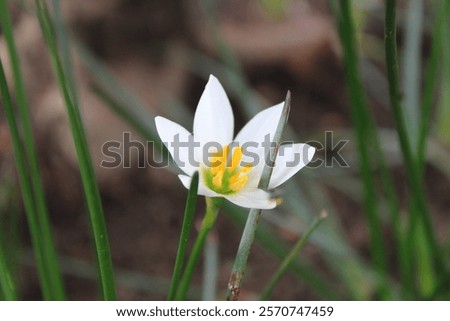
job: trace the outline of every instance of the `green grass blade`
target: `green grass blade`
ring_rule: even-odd
[[[180,281],[180,284],[175,297],[176,300],[185,300],[188,292],[195,268],[198,262],[205,243],[206,239],[214,225],[220,208],[224,198],[213,198],[205,197],[206,201],[206,212],[201,225],[199,233],[195,241],[190,255],[183,274]]]
[[[382,235],[380,218],[377,207],[375,183],[372,173],[371,155],[367,142],[371,141],[370,132],[371,118],[368,109],[366,99],[359,74],[358,65],[358,55],[356,47],[352,14],[349,0],[339,0],[340,10],[337,18],[340,37],[344,52],[344,62],[346,73],[346,80],[348,93],[350,101],[351,115],[356,137],[361,174],[364,188],[364,207],[367,215],[369,232],[370,232],[371,248],[373,262],[382,280],[386,278],[387,274],[387,261],[385,247]],[[380,291],[385,292],[387,283],[385,279],[380,286]]]
[[[39,278],[44,298],[49,300],[53,299],[50,278],[49,280],[48,270],[44,256],[43,251],[44,246],[41,241],[41,231],[40,229],[32,191],[32,183],[29,178],[26,166],[26,156],[21,144],[21,140],[13,109],[12,101],[10,96],[2,63],[0,59],[0,87],[2,99],[5,108],[5,112],[11,136],[14,152],[18,175],[25,209],[31,236],[32,243],[35,253]]]
[[[448,40],[450,36],[449,26],[450,12],[450,1],[442,1],[444,8],[441,7],[442,14],[439,14],[439,25],[436,26],[438,32],[433,42],[433,48],[437,47],[435,50],[440,52],[441,59],[440,60],[441,64],[440,65],[442,71],[441,94],[438,104],[438,110],[436,130],[438,136],[450,147],[450,91],[447,89],[450,88],[450,46]],[[439,78],[435,75],[434,79]],[[438,60],[435,64],[438,65]]]
[[[174,268],[167,298],[169,300],[174,300],[178,288],[185,256],[188,242],[195,213],[197,197],[198,188],[199,176],[198,172],[195,172],[192,178],[186,204],[185,209],[181,233],[177,252],[175,262]]]
[[[6,0],[0,0],[0,20],[7,46],[10,62],[12,67],[14,84],[21,123],[21,129],[23,133],[23,139],[25,150],[26,160],[29,166],[29,172],[31,179],[34,206],[36,211],[37,227],[40,231],[39,241],[42,246],[43,263],[45,266],[47,278],[50,283],[49,290],[45,296],[46,299],[57,300],[63,300],[65,296],[61,275],[59,271],[55,247],[52,236],[46,203],[39,167],[36,149],[34,142],[31,121],[23,78],[20,66],[19,58],[15,43],[12,27],[11,18],[9,14],[9,9]]]
[[[54,16],[54,21],[57,40],[61,53],[61,58],[64,72],[66,76],[66,80],[73,103],[77,106],[79,105],[78,100],[77,88],[73,71],[71,52],[69,41],[69,36],[63,19],[61,7],[61,0],[52,0],[52,4]]]
[[[63,67],[58,52],[52,22],[44,1],[36,0],[39,21],[50,53],[56,74],[57,80],[66,105],[79,164],[80,171],[89,213],[95,245],[99,269],[99,274],[101,285],[102,295],[105,300],[115,300],[116,298],[114,279],[111,256],[107,232],[101,201],[86,137],[79,109],[72,101]]]
[[[390,100],[395,124],[401,147],[404,160],[407,178],[412,200],[410,224],[410,229],[417,231],[414,225],[419,225],[423,227],[429,250],[435,263],[438,275],[444,270],[444,266],[438,243],[436,239],[431,220],[428,214],[424,191],[422,188],[421,172],[420,165],[413,155],[407,132],[403,110],[401,102],[401,95],[398,74],[397,48],[396,39],[396,0],[387,0],[385,11],[385,51]],[[410,235],[410,239],[416,237]],[[413,257],[413,253],[410,253],[410,257]]]
[[[268,300],[270,295],[277,284],[278,284],[282,277],[303,248],[311,234],[315,231],[327,216],[326,214],[322,214],[319,218],[316,219],[303,236],[302,236],[282,262],[272,278],[262,292],[260,296],[260,300]]]
[[[422,174],[424,168],[426,152],[426,144],[434,100],[434,95],[438,82],[438,76],[440,69],[440,64],[441,48],[449,39],[443,36],[446,31],[448,32],[448,22],[450,18],[450,2],[446,0],[441,0],[439,4],[436,7],[435,13],[436,19],[433,31],[431,50],[430,56],[426,64],[425,76],[423,94],[421,120],[418,151],[419,164]],[[442,116],[437,118],[437,119],[443,120]]]
[[[416,153],[418,148],[420,122],[421,76],[421,67],[422,29],[424,17],[424,0],[410,0],[406,9],[405,40],[403,59],[404,63],[402,76],[405,105],[405,114],[409,140],[411,143],[414,153]]]
[[[343,298],[332,286],[327,277],[305,263],[295,259],[290,266],[295,275],[309,286],[316,295],[326,300],[337,300]],[[258,226],[255,235],[255,239],[262,247],[276,258],[282,260],[287,256],[290,250],[290,245],[281,239],[262,222]],[[240,228],[244,228],[247,214],[245,210],[231,203],[225,203],[223,206],[226,214],[231,220],[235,224]]]
[[[228,283],[227,300],[236,300],[238,299],[243,277],[247,266],[248,259],[254,240],[259,218],[262,211],[258,209],[251,209],[248,215],[247,222],[244,229],[239,246],[235,259],[230,278]],[[283,132],[286,125],[289,114],[291,97],[290,92],[288,92],[286,98],[283,109],[273,140],[277,147],[271,150],[268,156],[268,162],[265,164],[272,164],[264,167],[259,184],[259,188],[266,190],[268,186],[273,169],[273,165],[275,161]]]
[[[347,72],[353,75],[346,78],[349,96],[359,96],[353,100],[363,103],[358,109],[361,115],[354,118],[362,122],[366,122],[364,127],[370,140],[366,141],[366,145],[374,149],[374,153],[371,154],[374,160],[375,165],[379,166],[381,183],[388,205],[388,209],[395,245],[397,262],[405,292],[411,292],[407,289],[411,283],[412,274],[409,261],[407,257],[406,244],[401,225],[400,212],[400,206],[396,194],[394,184],[384,158],[383,153],[374,120],[369,111],[366,98],[361,85],[356,88],[350,88],[351,84],[348,78],[353,78],[353,85],[360,77],[358,74],[358,67],[355,61],[351,60],[347,63],[355,65]],[[341,39],[351,37],[342,26],[342,19],[338,3],[334,1],[329,1],[331,8],[338,21],[340,36]],[[355,49],[347,46],[343,48],[346,51]],[[358,131],[354,134],[358,135]],[[353,56],[357,56],[355,53]]]
[[[17,296],[16,287],[14,280],[9,267],[5,251],[4,243],[3,230],[4,226],[0,225],[0,289],[3,296],[5,300],[12,301],[17,300]]]

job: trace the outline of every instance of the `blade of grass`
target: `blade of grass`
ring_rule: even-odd
[[[448,22],[450,18],[450,2],[446,0],[442,0],[436,7],[435,13],[436,19],[433,31],[431,50],[430,56],[426,64],[425,76],[422,105],[421,122],[419,139],[418,154],[419,161],[418,162],[423,176],[426,153],[428,130],[430,122],[432,108],[434,100],[434,95],[438,82],[438,75],[440,71],[440,66],[441,48],[448,39],[443,35],[448,29]],[[442,119],[439,116],[438,119]]]
[[[339,0],[340,12],[337,18],[338,26],[344,53],[344,62],[346,73],[346,79],[348,94],[350,101],[351,115],[357,141],[359,159],[359,163],[364,189],[364,206],[367,216],[369,230],[370,234],[372,259],[377,271],[381,277],[382,283],[379,290],[381,295],[386,296],[386,291],[387,261],[385,247],[383,240],[380,219],[377,207],[375,184],[374,178],[372,172],[371,156],[367,142],[370,141],[369,125],[371,121],[364,92],[360,78],[358,68],[358,55],[356,47],[353,22],[350,2],[346,0]]]
[[[326,300],[336,300],[343,299],[343,296],[336,291],[327,277],[305,263],[295,259],[290,266],[289,266],[298,278],[304,281],[306,285],[308,285],[316,295]],[[290,250],[290,246],[281,239],[262,222],[258,226],[255,235],[255,239],[265,250],[276,258],[280,260],[284,259],[288,254]],[[242,228],[246,226],[246,214],[245,210],[231,203],[225,203],[223,207],[224,207],[226,215],[239,227]]]
[[[289,253],[282,262],[281,264],[262,292],[260,296],[260,300],[268,300],[270,295],[275,287],[279,282],[294,260],[299,254],[303,248],[311,234],[315,231],[327,216],[326,212],[323,212],[320,217],[318,217],[308,229],[304,235],[297,242]]]
[[[414,226],[419,225],[423,227],[429,250],[435,263],[437,275],[444,270],[444,267],[438,243],[435,237],[430,216],[428,214],[424,190],[423,192],[420,170],[420,165],[413,155],[407,132],[403,110],[401,103],[401,94],[399,85],[397,53],[396,34],[396,0],[386,0],[385,13],[385,48],[387,72],[389,88],[389,94],[395,125],[397,131],[404,160],[409,189],[411,193],[411,205],[410,229],[418,231]],[[413,253],[409,253],[410,257],[414,257]],[[410,234],[410,238],[415,237]]]
[[[57,44],[59,45],[61,53],[61,58],[64,72],[66,76],[66,80],[73,103],[77,106],[79,105],[78,100],[77,88],[73,71],[72,61],[71,54],[71,49],[69,43],[69,38],[63,18],[61,10],[61,0],[52,0],[52,3],[54,18],[55,29],[57,38]]]
[[[236,256],[228,284],[227,300],[237,300],[239,296],[243,277],[247,266],[248,258],[251,248],[253,244],[258,223],[258,221],[262,211],[258,209],[251,209],[247,219]],[[269,152],[267,164],[271,164],[264,166],[258,188],[265,190],[268,188],[269,183],[277,153],[279,148],[283,131],[286,125],[289,114],[290,108],[291,95],[288,91],[283,109],[273,140],[276,145],[276,147]]]
[[[405,41],[403,57],[403,82],[405,113],[409,140],[411,143],[414,153],[417,153],[419,137],[420,120],[421,66],[422,30],[424,11],[424,0],[411,0],[408,4],[405,29]]]
[[[192,224],[195,212],[197,197],[199,176],[198,172],[195,172],[192,178],[186,204],[185,209],[180,238],[178,248],[176,256],[174,268],[167,298],[167,300],[174,300],[178,288],[185,256],[188,242],[191,231]]]
[[[372,155],[373,159],[380,169],[380,178],[382,186],[388,205],[391,226],[395,243],[396,256],[404,291],[410,293],[411,278],[413,277],[406,251],[406,241],[402,233],[400,214],[400,208],[391,176],[385,162],[382,149],[379,141],[378,134],[374,121],[368,107],[367,102],[360,79],[357,62],[353,60],[358,56],[354,45],[350,44],[355,40],[348,32],[347,29],[352,30],[351,25],[351,14],[341,15],[337,2],[329,1],[330,5],[337,19],[341,41],[344,43],[344,39],[353,41],[343,46],[344,48],[344,58],[347,62],[347,75],[346,79],[349,97],[354,96],[354,103],[362,104],[352,108],[360,114],[354,117],[355,121],[364,123],[363,127],[366,131],[368,140],[364,142],[365,146],[371,146],[375,151]],[[356,131],[355,135],[360,136],[359,131]],[[348,5],[345,10],[351,10]],[[351,50],[354,52],[348,54]]]
[[[12,102],[10,97],[2,62],[0,61],[0,87],[1,93],[12,141],[19,180],[25,209],[31,236],[31,239],[35,253],[39,278],[42,289],[44,299],[50,300],[53,299],[52,291],[47,268],[43,252],[44,250],[44,246],[41,241],[41,230],[40,230],[32,192],[32,183],[29,179],[26,166],[26,160],[25,152],[22,147],[20,137],[19,131],[14,114]]]
[[[116,300],[113,269],[107,231],[98,187],[95,179],[95,175],[79,108],[71,99],[71,96],[55,40],[54,30],[48,10],[44,1],[37,0],[36,3],[38,16],[42,31],[47,44],[55,71],[59,87],[64,99],[72,131],[72,135],[76,149],[80,171],[89,213],[95,244],[99,270],[99,274],[102,292],[102,297],[106,300]]]
[[[16,286],[9,267],[7,260],[6,254],[4,248],[3,226],[0,224],[0,288],[3,295],[4,299],[9,301],[13,301],[17,300]]]
[[[33,135],[31,121],[23,78],[20,66],[19,58],[15,43],[9,9],[6,0],[0,0],[0,19],[1,25],[6,42],[10,61],[12,67],[14,84],[21,123],[21,129],[23,134],[24,152],[24,163],[29,165],[29,172],[33,197],[33,201],[36,213],[35,215],[31,214],[29,216],[36,216],[36,222],[37,226],[32,229],[39,229],[39,233],[36,237],[42,248],[41,252],[43,268],[45,271],[46,279],[49,283],[43,297],[52,300],[63,300],[65,296],[61,275],[58,266],[56,252],[51,230],[43,187]]]
[[[440,98],[438,102],[438,109],[436,129],[437,135],[448,145],[450,145],[450,91],[447,89],[450,88],[450,46],[448,40],[450,36],[449,26],[450,12],[450,1],[442,1],[445,3],[445,7],[441,9],[444,14],[440,14],[439,18],[444,17],[447,19],[441,20],[439,25],[436,26],[438,33],[433,43],[436,42],[433,46],[437,46],[436,51],[439,50],[441,59],[440,60],[440,66],[442,71],[441,92]],[[435,79],[439,78],[434,75]]]
[[[175,297],[176,300],[185,300],[193,275],[196,266],[198,262],[205,243],[206,239],[214,225],[220,208],[224,198],[215,198],[205,197],[206,201],[206,212],[201,225],[199,233],[195,241],[185,269],[180,281],[180,284]]]

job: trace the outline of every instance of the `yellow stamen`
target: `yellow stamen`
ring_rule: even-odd
[[[205,168],[204,176],[205,184],[212,190],[220,194],[226,195],[233,194],[243,189],[248,182],[248,174],[252,168],[252,164],[247,164],[241,166],[243,155],[242,147],[238,146],[232,150],[228,145],[223,147],[223,149],[213,154],[210,158],[210,167]]]
[[[216,175],[219,171],[224,169],[226,165],[228,151],[229,147],[225,146],[222,150],[218,152],[213,156],[211,158],[211,165],[212,163],[211,170],[212,174]]]
[[[223,178],[224,172],[223,170],[219,170],[215,175],[212,181],[215,187],[220,188],[218,189],[222,188],[223,182]]]
[[[229,188],[234,191],[238,191],[242,189],[246,184],[248,180],[248,176],[242,176],[237,179],[233,180],[234,177],[236,177],[236,175],[230,179],[229,184]]]
[[[234,149],[232,157],[230,166],[228,168],[229,173],[233,173],[239,166],[243,155],[242,150],[243,149],[239,146]]]

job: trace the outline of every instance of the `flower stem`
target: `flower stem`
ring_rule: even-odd
[[[222,198],[212,198],[206,197],[206,212],[198,235],[193,247],[192,252],[189,258],[178,289],[177,293],[175,297],[176,300],[185,300],[193,274],[196,266],[198,262],[207,237],[213,226],[217,218],[218,213],[223,200]]]
[[[184,216],[180,238],[172,277],[168,295],[167,298],[169,300],[174,300],[178,286],[183,264],[192,224],[193,219],[195,212],[196,203],[198,187],[199,176],[198,172],[195,172],[192,178],[189,191],[185,209]]]

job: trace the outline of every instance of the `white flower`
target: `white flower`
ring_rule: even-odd
[[[181,126],[165,118],[159,116],[155,118],[156,125],[159,136],[166,146],[177,164],[186,175],[178,175],[185,187],[189,188],[191,177],[195,171],[199,171],[199,183],[198,194],[210,197],[223,197],[240,206],[250,208],[267,209],[274,208],[277,204],[276,200],[271,197],[270,193],[258,188],[258,185],[269,149],[262,143],[269,138],[272,142],[283,108],[283,103],[273,106],[262,111],[252,118],[233,140],[234,124],[234,118],[231,106],[224,89],[216,78],[211,75],[198,104],[195,114],[192,134]],[[286,144],[281,146],[277,156],[268,188],[272,189],[282,184],[307,164],[313,157],[315,149],[307,144]],[[187,147],[187,142],[191,142],[191,148]],[[194,141],[196,145],[192,146]]]

